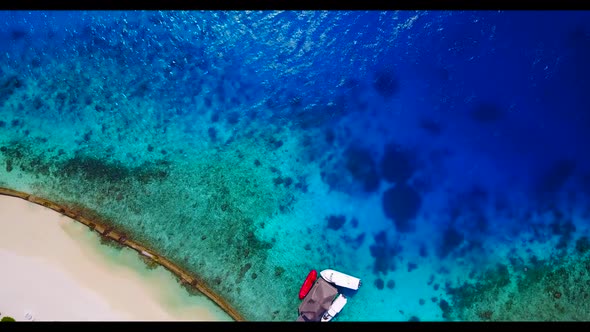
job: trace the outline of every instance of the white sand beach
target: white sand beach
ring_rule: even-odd
[[[99,236],[77,222],[54,211],[18,198],[0,195],[0,315],[13,317],[18,321],[172,321],[233,321],[230,317],[205,296],[190,295],[178,283],[170,272],[161,267],[149,270],[135,251],[128,248],[117,249],[100,244]]]

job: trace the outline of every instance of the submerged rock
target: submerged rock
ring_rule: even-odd
[[[440,124],[431,119],[422,119],[419,124],[420,128],[424,129],[425,131],[434,136],[439,136],[442,132],[442,128]]]
[[[380,278],[379,278],[375,280],[375,286],[380,290],[382,290],[384,287],[384,281]]]
[[[560,190],[560,189],[567,181],[572,175],[576,167],[576,162],[571,160],[559,160],[552,165],[540,178],[536,188],[538,193],[543,194],[554,193]]]
[[[440,258],[444,258],[452,251],[462,243],[465,237],[460,233],[453,227],[449,227],[444,233],[443,236],[442,243],[439,250],[439,254]]]
[[[346,220],[346,219],[344,215],[331,215],[326,218],[328,222],[328,226],[327,226],[329,229],[338,230],[343,226]]]
[[[376,72],[374,78],[373,83],[373,87],[379,95],[385,98],[390,98],[397,94],[399,90],[399,83],[398,79],[392,69],[386,68],[388,69],[383,69]]]
[[[576,249],[580,254],[584,254],[590,250],[590,241],[588,237],[586,236],[581,236],[576,242]]]
[[[395,243],[388,243],[387,238],[385,231],[382,231],[374,236],[375,244],[369,246],[370,253],[374,260],[373,271],[375,275],[383,274],[387,274],[389,270],[394,271],[396,268],[395,259],[400,257],[399,253],[402,252],[402,248],[399,244]]]
[[[383,178],[388,181],[398,183],[404,182],[411,177],[415,170],[410,156],[408,152],[403,150],[401,147],[395,144],[389,144],[386,148],[383,156],[381,160],[381,173]]]
[[[400,184],[385,191],[382,197],[382,204],[385,215],[395,223],[396,229],[400,232],[407,232],[413,230],[414,225],[410,222],[416,217],[421,206],[422,200],[419,194],[412,188],[404,184]]]
[[[0,78],[0,105],[2,105],[5,101],[9,99],[12,94],[16,92],[16,90],[23,86],[22,80],[14,75],[10,75],[12,76],[7,76]]]
[[[473,120],[482,124],[496,122],[504,117],[504,113],[497,105],[490,103],[480,103],[471,111],[470,115]]]
[[[372,157],[370,151],[357,147],[350,147],[345,153],[346,167],[354,179],[362,183],[365,191],[372,192],[378,189],[380,180],[375,162]]]
[[[389,280],[387,283],[387,288],[389,289],[393,289],[395,286],[395,281],[393,280]]]

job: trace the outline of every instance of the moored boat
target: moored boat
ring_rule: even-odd
[[[317,278],[317,271],[315,270],[311,270],[308,274],[305,280],[300,289],[299,294],[299,299],[303,299],[308,293],[312,287]]]
[[[311,270],[307,276],[300,290],[299,297],[302,301],[299,307],[299,315],[296,321],[301,322],[329,322],[340,312],[347,303],[349,297],[353,296],[354,292],[348,292],[336,286],[352,289],[357,291],[361,284],[361,279],[331,269],[327,269],[320,272],[321,277],[318,278],[316,270]]]
[[[330,269],[327,269],[320,272],[321,277],[325,280],[335,285],[355,290],[358,290],[361,284],[361,280],[358,278]]]
[[[343,294],[339,294],[336,298],[332,303],[329,308],[323,315],[321,319],[321,322],[327,322],[332,320],[342,309],[346,304],[347,303],[347,299]]]

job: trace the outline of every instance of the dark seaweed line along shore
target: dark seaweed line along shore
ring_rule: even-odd
[[[181,283],[196,289],[214,302],[236,321],[244,321],[243,316],[221,297],[210,289],[203,280],[185,271],[164,257],[157,254],[153,251],[136,242],[130,240],[125,236],[111,227],[107,227],[99,221],[90,219],[65,207],[40,197],[7,188],[0,187],[0,195],[15,197],[49,208],[59,213],[79,222],[92,230],[97,232],[103,237],[111,239],[136,251],[141,255],[152,260],[153,262],[162,266],[178,277]]]

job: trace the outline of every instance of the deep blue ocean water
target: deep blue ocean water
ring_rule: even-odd
[[[368,11],[248,12],[244,11],[2,12],[0,19],[0,185],[91,210],[160,253],[202,277],[250,320],[294,320],[297,316],[297,291],[310,269],[332,268],[362,278],[363,285],[335,320],[348,321],[465,320],[587,320],[590,316],[589,294],[583,285],[590,284],[589,227],[590,158],[586,152],[590,136],[590,13],[563,11]]]

